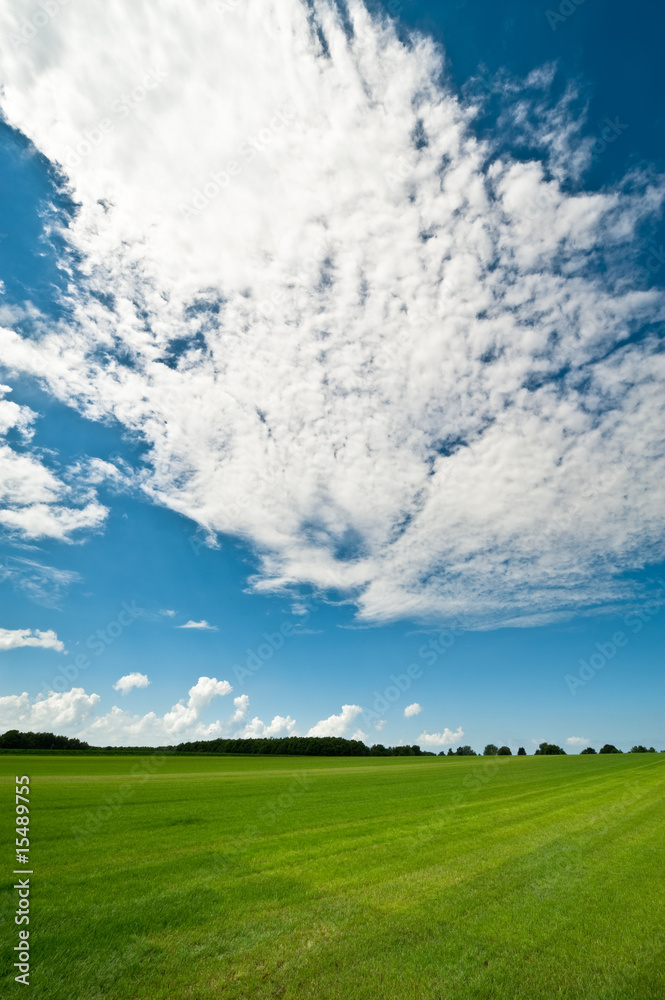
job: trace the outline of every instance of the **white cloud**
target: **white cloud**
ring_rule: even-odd
[[[405,707],[404,712],[404,717],[408,718],[419,714],[422,710],[421,706],[418,703],[414,703]]]
[[[22,647],[37,647],[47,649],[52,649],[58,652],[65,652],[64,644],[53,630],[9,629],[0,628],[0,652]]]
[[[133,687],[141,688],[149,686],[150,682],[147,675],[135,672],[119,678],[113,686],[114,690],[119,691],[122,695],[126,695]]]
[[[381,731],[384,727],[386,724],[387,720],[383,719],[375,723],[374,727],[377,731]]]
[[[566,743],[571,746],[578,746],[582,747],[587,745],[591,742],[589,739],[582,737],[570,737],[566,739]]]
[[[173,617],[177,614],[175,610],[165,609],[161,609],[159,612],[160,615],[168,617]]]
[[[665,362],[652,337],[631,338],[663,317],[662,299],[656,291],[639,291],[629,261],[639,253],[642,223],[653,218],[664,196],[660,180],[647,183],[637,170],[618,188],[586,193],[576,185],[590,146],[579,134],[569,97],[547,108],[548,70],[505,88],[516,112],[504,119],[523,128],[540,159],[519,162],[475,136],[473,112],[441,80],[441,54],[422,36],[406,42],[350,0],[347,29],[330,6],[247,0],[222,20],[212,4],[188,5],[165,0],[157,16],[147,0],[65,4],[31,43],[14,47],[15,22],[40,10],[36,1],[0,0],[4,115],[66,172],[78,210],[63,233],[87,277],[70,291],[72,314],[51,323],[29,308],[5,319],[0,344],[7,365],[42,379],[56,396],[94,419],[115,419],[149,446],[143,486],[149,498],[197,521],[207,538],[226,531],[253,542],[262,556],[256,589],[306,583],[352,594],[367,621],[411,616],[467,617],[470,625],[495,624],[622,601],[632,594],[627,571],[664,557],[664,511],[659,499],[665,459],[657,439],[665,402],[656,382]],[[17,494],[0,521],[23,535],[66,537],[77,527],[98,525],[106,512],[92,501],[74,513],[58,499],[63,490],[34,457],[5,456]]]
[[[107,509],[98,502],[88,483],[77,480],[72,474],[73,482],[66,482],[68,473],[46,467],[45,457],[30,445],[36,413],[28,407],[19,405],[3,398],[10,390],[9,386],[0,385],[0,523],[9,533],[23,539],[52,538],[70,542],[72,534],[81,530],[98,528],[106,518]],[[3,438],[11,430],[17,432],[19,440],[9,444]]]
[[[176,626],[176,628],[185,629],[195,629],[204,630],[217,631],[217,626],[210,625],[206,620],[196,621],[190,620],[183,625]]]
[[[363,711],[359,705],[342,705],[342,712],[338,715],[332,715],[326,719],[320,721],[308,731],[307,736],[345,736],[347,730],[354,720]]]
[[[98,694],[87,695],[83,688],[72,688],[69,692],[59,693],[51,692],[46,696],[39,694],[32,704],[26,691],[20,696],[0,697],[0,714],[5,728],[17,728],[26,731],[54,731],[60,734],[65,730],[75,733],[88,721],[100,699]]]
[[[244,694],[234,698],[235,711],[230,719],[231,723],[236,723],[242,721],[246,716],[249,706],[249,695]]]
[[[441,733],[430,733],[424,732],[420,734],[417,741],[419,745],[432,746],[444,746],[453,744],[458,742],[464,737],[464,731],[460,726],[454,733],[446,727]]]
[[[51,692],[45,697],[40,694],[32,704],[27,693],[0,698],[0,717],[5,728],[19,728],[24,730],[51,731],[83,739],[94,745],[163,745],[195,739],[206,739],[220,736],[226,731],[220,720],[207,724],[202,721],[203,714],[215,697],[223,697],[233,690],[228,681],[203,676],[190,688],[188,700],[182,699],[161,717],[152,711],[142,715],[133,715],[115,705],[105,715],[93,715],[101,700],[97,693],[87,695],[83,688],[73,688],[70,692],[59,693]]]
[[[295,720],[288,716],[284,717],[276,715],[268,725],[257,717],[253,718],[245,727],[240,736],[246,738],[266,738],[284,736],[292,734],[296,724]]]

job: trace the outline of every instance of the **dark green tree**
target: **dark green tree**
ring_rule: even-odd
[[[540,747],[535,751],[535,755],[565,755],[566,751],[557,745],[543,742],[538,746]]]
[[[618,749],[613,745],[609,744],[605,744],[600,750],[599,753],[603,754],[604,753],[622,753],[622,751]]]
[[[645,746],[641,745],[636,745],[631,748],[630,753],[645,753],[649,752]]]
[[[460,746],[456,751],[456,755],[463,756],[477,756],[476,752],[468,745]]]
[[[500,747],[498,751],[498,755],[512,755],[512,752],[509,747],[504,745],[504,746]]]
[[[517,753],[517,755],[526,755],[526,751],[524,747],[519,747]]]
[[[496,755],[500,752],[498,748],[495,744],[487,744],[482,754],[486,756],[492,755]]]
[[[581,752],[581,754],[595,754],[598,752],[592,747],[585,747]]]

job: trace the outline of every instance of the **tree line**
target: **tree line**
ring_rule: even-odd
[[[385,746],[381,744],[374,744],[370,747],[361,741],[339,737],[280,737],[201,740],[160,747],[96,747],[78,739],[48,733],[22,732],[10,730],[0,736],[0,751],[33,751],[75,752],[92,754],[105,753],[149,753],[157,750],[174,753],[328,756],[438,756],[433,751],[424,750],[418,745]],[[480,756],[469,744],[439,752],[439,756]],[[542,742],[534,755],[547,755],[566,754],[565,750],[555,744]],[[512,755],[511,748],[487,743],[482,756]],[[582,754],[623,753],[612,744],[606,744],[598,751],[591,747],[583,748]],[[654,748],[635,744],[629,753],[657,753]],[[519,747],[516,755],[526,755],[525,747]]]

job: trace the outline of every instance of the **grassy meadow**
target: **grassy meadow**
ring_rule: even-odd
[[[20,995],[23,987],[13,981],[14,911],[14,775],[31,777],[31,997],[52,1000],[281,999],[288,1000],[519,1000],[661,1000],[665,995],[665,799],[665,755],[635,755],[487,758],[338,758],[1,756],[3,872],[2,891],[4,996]]]

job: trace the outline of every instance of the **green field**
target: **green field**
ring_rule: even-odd
[[[3,964],[4,996],[22,995],[11,968],[18,929],[14,925],[14,775],[31,776],[31,997],[58,1000],[261,998],[433,1000],[440,998],[612,1000],[665,999],[665,804],[665,755],[631,755],[489,758],[408,758],[90,757],[2,756]]]

